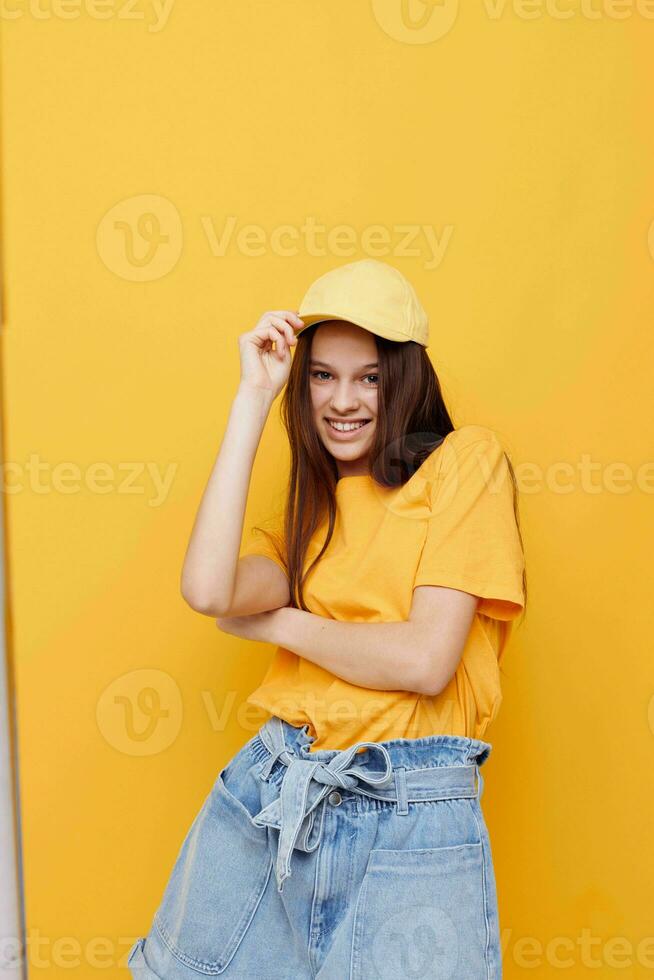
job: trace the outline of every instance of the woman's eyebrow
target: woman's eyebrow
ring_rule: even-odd
[[[331,370],[331,365],[325,362],[318,360],[310,359],[310,366],[317,366],[319,365],[327,368]],[[378,362],[370,363],[361,366],[359,370],[363,370],[378,367]]]

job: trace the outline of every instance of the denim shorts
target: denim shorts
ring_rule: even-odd
[[[148,934],[135,942],[128,953],[128,968],[134,980],[189,980],[217,976],[247,980],[424,980],[500,980],[502,968],[496,888],[489,837],[480,802],[484,782],[480,770],[492,748],[488,742],[449,734],[358,743],[347,749],[310,752],[309,726],[295,727],[273,714],[218,775],[180,847]]]

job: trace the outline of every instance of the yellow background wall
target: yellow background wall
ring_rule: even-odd
[[[3,387],[11,649],[16,668],[26,911],[31,977],[120,977],[130,943],[147,931],[183,836],[219,770],[264,720],[238,709],[261,676],[273,649],[228,636],[184,604],[178,577],[196,509],[216,453],[239,375],[237,339],[268,308],[296,308],[309,281],[340,262],[372,255],[395,264],[411,279],[432,317],[432,356],[457,425],[478,422],[498,429],[520,477],[530,591],[528,614],[504,660],[504,704],[492,731],[483,800],[496,864],[506,976],[646,976],[654,969],[652,806],[653,731],[651,631],[653,231],[651,98],[654,4],[639,1],[428,3],[382,2],[298,1],[147,4],[14,0],[2,12],[2,113]],[[275,405],[256,460],[246,526],[263,517],[284,484],[278,458],[288,459]],[[313,241],[303,226],[311,220],[327,229]]]

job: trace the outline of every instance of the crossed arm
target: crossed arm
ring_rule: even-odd
[[[268,642],[289,650],[353,684],[376,690],[407,690],[429,695],[439,694],[446,686],[455,672],[464,648],[479,600],[477,596],[451,588],[436,586],[419,586],[414,591],[410,615],[407,621],[375,623],[352,623],[333,620],[291,607],[284,607],[252,615],[218,618],[215,623],[222,631],[245,638]]]

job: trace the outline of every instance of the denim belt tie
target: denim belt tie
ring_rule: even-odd
[[[286,748],[280,719],[274,715],[261,730],[261,737],[271,754],[260,774],[262,781],[267,779],[278,758],[288,767],[282,781],[279,797],[250,819],[258,827],[270,826],[279,830],[279,838],[276,865],[277,890],[282,893],[284,881],[291,875],[290,864],[293,848],[308,852],[315,850],[320,845],[324,807],[320,811],[320,820],[316,823],[317,809],[332,788],[353,789],[361,783],[374,787],[387,787],[394,779],[391,757],[386,748],[378,743],[363,741],[340,752],[327,764],[298,758]],[[358,750],[365,747],[382,754],[384,771],[373,773],[351,763]]]

